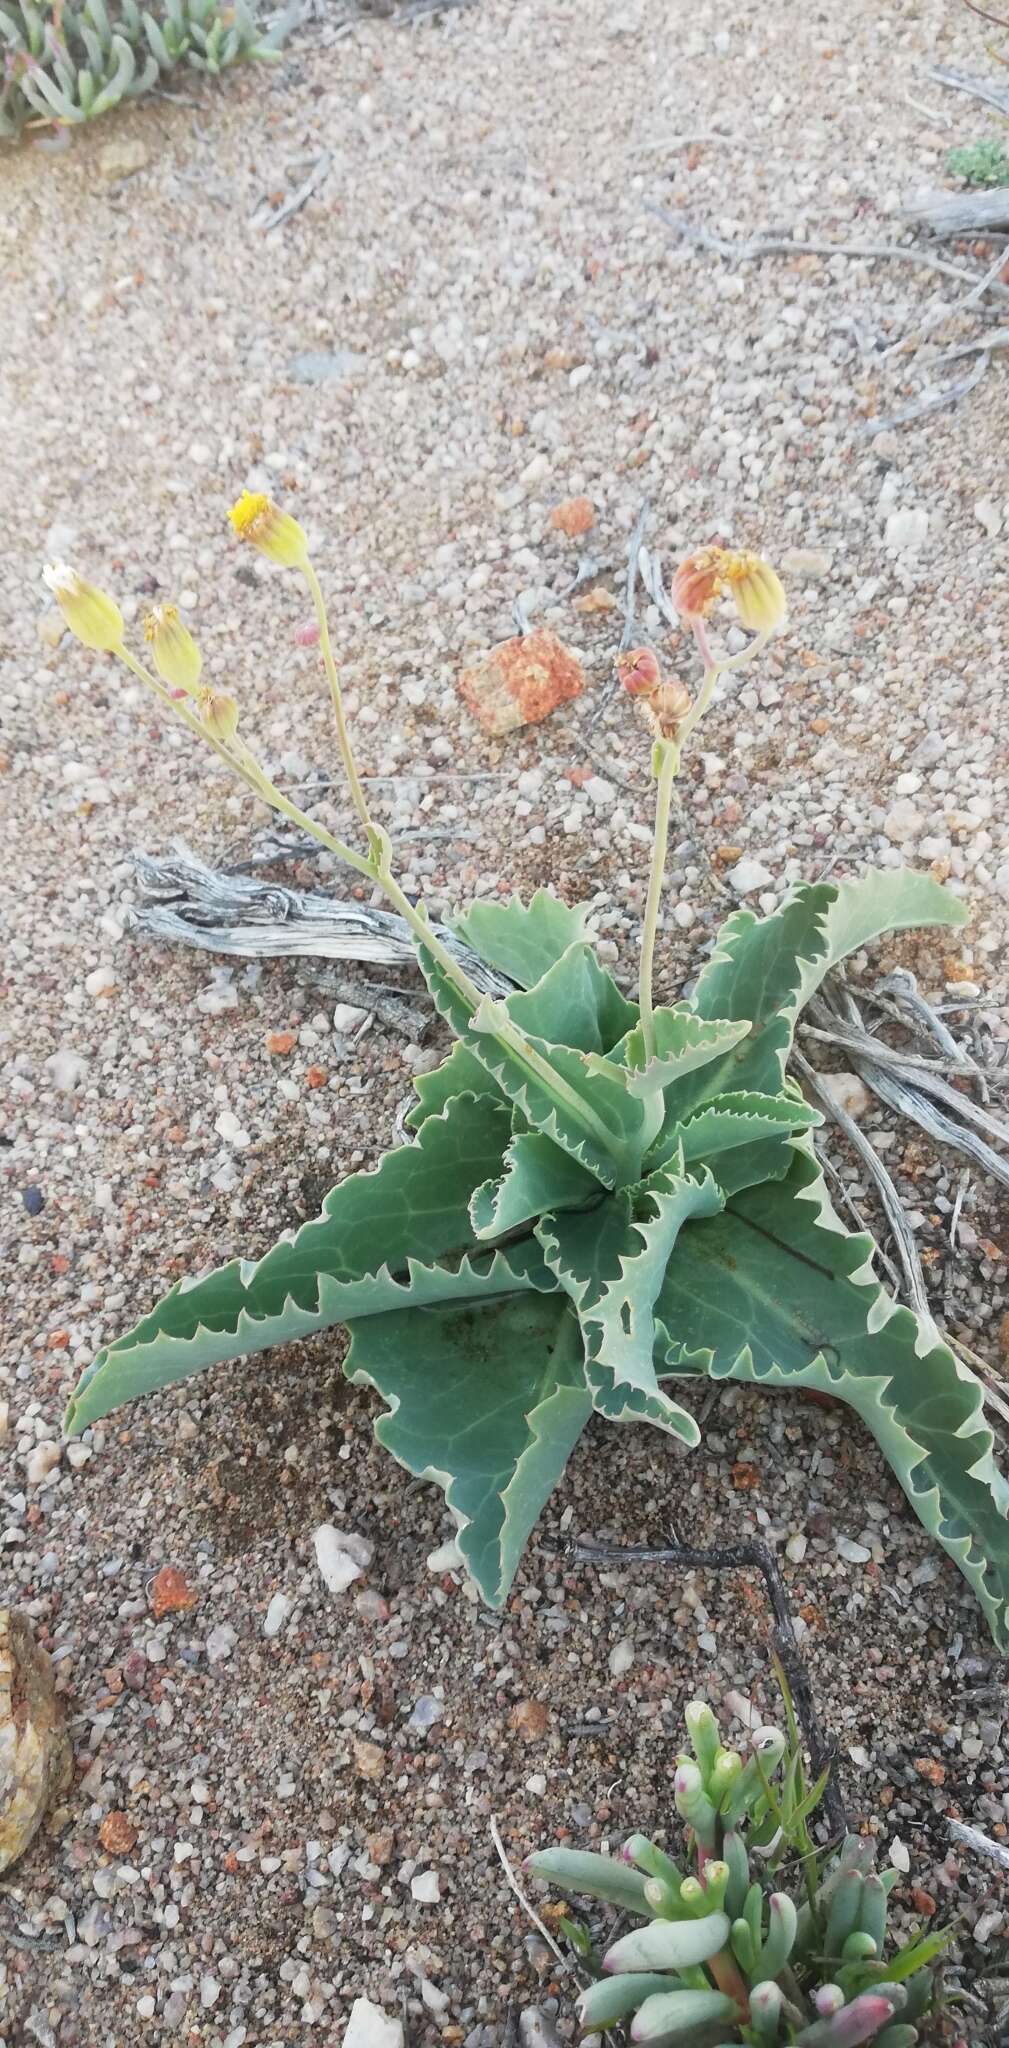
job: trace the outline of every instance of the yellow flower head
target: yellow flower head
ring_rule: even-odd
[[[43,571],[44,581],[54,596],[68,628],[85,647],[99,651],[115,651],[122,646],[124,634],[124,622],[119,608],[108,594],[86,582],[67,564],[46,565]]]
[[[171,687],[195,696],[202,669],[202,656],[194,639],[180,619],[177,607],[173,605],[155,606],[144,620],[144,636],[151,649],[153,662],[162,680]]]
[[[299,522],[281,511],[266,494],[249,492],[245,490],[227,515],[238,538],[252,544],[271,560],[282,566],[302,567],[307,559],[307,538]]]
[[[221,743],[229,745],[235,737],[239,721],[239,710],[235,698],[207,687],[199,695],[199,711],[201,719],[208,732]]]
[[[784,625],[787,615],[787,601],[784,589],[776,572],[764,558],[750,551],[722,551],[721,574],[732,595],[742,626],[755,633],[771,633]]]

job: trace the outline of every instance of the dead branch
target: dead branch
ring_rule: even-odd
[[[991,106],[1001,113],[1009,115],[1009,89],[986,80],[977,78],[948,67],[937,66],[928,73],[930,80],[974,97]]]
[[[964,234],[975,235],[1009,230],[1009,187],[989,190],[952,192],[942,190],[913,195],[901,208],[902,218],[912,225],[925,228],[940,238]]]

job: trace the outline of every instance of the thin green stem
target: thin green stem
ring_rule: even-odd
[[[339,747],[355,810],[366,833],[371,834],[372,824],[364,791],[358,773],[345,715],[339,678],[332,650],[324,598],[315,570],[307,556],[300,568],[311,594],[319,629],[320,647],[330,692],[336,724]]]
[[[639,979],[640,1022],[646,1064],[656,1055],[652,987],[655,944],[666,860],[673,784],[679,765],[679,742],[667,741],[657,743],[658,762],[656,808],[651,867],[642,934]]]

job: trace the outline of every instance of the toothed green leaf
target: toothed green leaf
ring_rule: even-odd
[[[541,1215],[547,1209],[576,1207],[599,1197],[599,1182],[569,1154],[537,1131],[515,1135],[504,1156],[504,1173],[475,1190],[469,1208],[474,1232],[478,1239],[497,1237]]]
[[[659,1008],[654,1013],[655,1054],[648,1060],[640,1025],[630,1031],[621,1050],[622,1062],[628,1070],[628,1088],[632,1094],[646,1096],[661,1090],[730,1051],[749,1033],[750,1025],[747,1019],[729,1020],[696,1016],[687,1004],[674,1008]]]
[[[687,1225],[680,1235],[656,1309],[672,1340],[666,1370],[748,1380],[771,1386],[810,1386],[850,1403],[875,1436],[919,1517],[959,1566],[981,1602],[999,1646],[1009,1646],[1009,1485],[995,1466],[980,1385],[926,1323],[891,1302],[871,1273],[871,1239],[848,1234],[833,1215],[818,1166],[799,1139],[788,1179],[735,1196],[722,1216]]]
[[[329,1194],[321,1216],[277,1244],[258,1262],[237,1259],[196,1281],[177,1285],[132,1331],[101,1351],[83,1374],[68,1411],[67,1429],[76,1432],[135,1395],[189,1377],[211,1364],[245,1355],[348,1319],[350,1315],[400,1305],[396,1289],[448,1285],[442,1278],[416,1284],[407,1266],[410,1258],[424,1265],[473,1244],[467,1205],[474,1190],[498,1169],[511,1132],[507,1109],[484,1098],[455,1099],[446,1113],[427,1122],[416,1142],[387,1154],[373,1172],[351,1175]]]
[[[689,1165],[779,1134],[822,1125],[822,1115],[799,1098],[788,1095],[771,1096],[749,1093],[714,1096],[703,1108],[692,1112],[680,1127],[679,1138],[685,1163]]]
[[[441,1485],[458,1525],[458,1545],[484,1598],[494,1607],[505,1600],[528,1537],[592,1410],[582,1373],[580,1336],[565,1297],[524,1293],[497,1301],[378,1316],[353,1327],[348,1377],[374,1385],[391,1408],[376,1424],[376,1437],[411,1473]]]
[[[475,901],[454,922],[455,931],[483,960],[523,988],[531,988],[573,943],[583,938],[586,914],[585,907],[569,908],[547,891],[538,890],[528,905],[514,897],[506,902]]]
[[[531,1002],[532,998],[511,997],[502,1005],[485,998],[473,1016],[455,987],[424,947],[418,949],[420,962],[434,1000],[470,1053],[486,1068],[526,1121],[559,1145],[607,1187],[637,1179],[650,1134],[643,1105],[628,1095],[619,1069],[596,1054],[580,1052],[539,1037],[524,1028],[517,1043],[518,1025],[509,1032],[511,1002]]]
[[[798,1003],[803,1006],[828,972],[843,959],[891,931],[924,926],[960,927],[967,922],[968,911],[961,901],[927,875],[908,869],[867,871],[860,879],[834,884],[834,899],[827,912],[824,927],[825,952],[816,959],[805,962]]]
[[[451,1099],[462,1094],[485,1095],[504,1103],[505,1095],[484,1065],[458,1039],[446,1058],[437,1069],[415,1076],[414,1087],[419,1100],[406,1114],[404,1121],[408,1128],[418,1130],[429,1116],[441,1114]]]

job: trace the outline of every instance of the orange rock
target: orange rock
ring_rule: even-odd
[[[275,1031],[267,1034],[266,1041],[266,1049],[272,1056],[287,1056],[294,1048],[297,1041],[295,1033],[290,1031]]]
[[[112,1855],[125,1855],[134,1847],[138,1838],[136,1829],[122,1810],[113,1810],[104,1818],[99,1831],[99,1838],[103,1847]]]
[[[463,672],[457,686],[464,703],[488,733],[499,736],[530,723],[540,722],[562,703],[578,697],[584,688],[585,676],[577,658],[566,649],[554,633],[544,628],[501,642],[477,664]]]
[[[583,614],[607,613],[616,609],[617,601],[611,592],[601,586],[596,586],[581,596],[574,599],[574,609]]]
[[[937,1759],[923,1757],[914,1760],[914,1768],[920,1777],[937,1787],[941,1786],[945,1783],[946,1773],[945,1768]]]
[[[911,1901],[917,1911],[926,1917],[930,1917],[937,1909],[937,1902],[932,1894],[920,1887],[912,1887],[910,1893]]]
[[[560,503],[551,511],[549,521],[551,527],[562,532],[569,538],[576,538],[588,532],[595,523],[595,509],[591,500],[583,495]]]
[[[159,1620],[169,1613],[189,1611],[197,1605],[198,1594],[191,1588],[182,1571],[168,1564],[160,1570],[148,1588],[148,1600],[155,1618]]]
[[[314,1064],[306,1072],[306,1082],[309,1088],[316,1089],[325,1085],[328,1079],[328,1074],[326,1070]]]
[[[527,1742],[536,1741],[546,1734],[550,1725],[550,1713],[546,1705],[541,1701],[526,1699],[517,1703],[509,1715],[509,1723],[522,1737]]]
[[[736,1462],[731,1469],[732,1484],[734,1488],[741,1491],[752,1490],[760,1486],[760,1476],[755,1466],[746,1462]]]

